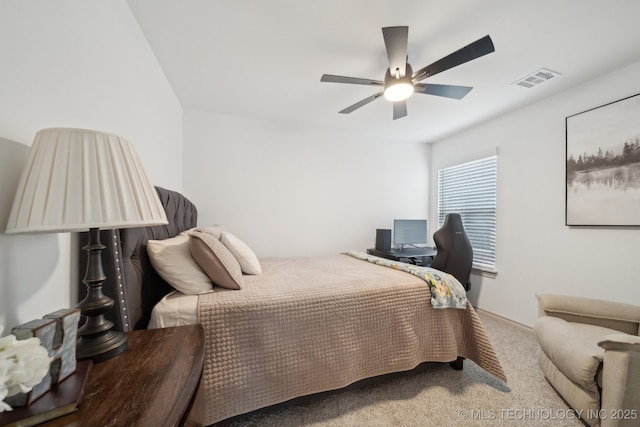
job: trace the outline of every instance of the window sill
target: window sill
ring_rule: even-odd
[[[491,278],[496,278],[498,271],[494,269],[490,269],[486,268],[482,269],[476,267],[472,267],[471,273],[479,276]]]

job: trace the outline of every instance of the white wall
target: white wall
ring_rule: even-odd
[[[497,257],[499,274],[495,279],[473,276],[472,301],[482,308],[531,326],[536,316],[535,292],[556,292],[640,303],[640,265],[637,261],[639,228],[572,228],[564,226],[564,117],[640,92],[640,62],[526,108],[504,116],[430,146],[363,137],[332,130],[284,127],[278,124],[191,110],[183,111],[124,0],[48,1],[3,0],[0,7],[0,233],[6,223],[15,189],[33,137],[39,129],[57,126],[89,128],[117,133],[132,140],[154,184],[182,191],[199,206],[201,225],[220,223],[243,239],[261,256],[315,255],[336,253],[348,248],[365,249],[374,245],[375,228],[391,228],[393,217],[430,217],[430,234],[435,230],[437,169],[494,152],[499,152]],[[0,235],[0,324],[9,327],[70,305],[70,240],[68,235]]]
[[[425,218],[428,214],[429,168],[428,159],[430,147],[426,145],[368,138],[329,130],[285,127],[272,123],[185,109],[184,116],[184,177],[184,193],[199,207],[199,225],[221,224],[246,242],[260,256],[316,255],[338,253],[347,249],[364,249],[375,246],[375,228],[392,228],[394,217]]]
[[[36,131],[49,127],[76,127],[100,130],[119,134],[133,143],[154,184],[180,190],[182,185],[182,109],[124,0],[48,1],[3,0],[0,4],[0,172],[0,233],[4,231],[20,174]],[[70,236],[66,234],[8,235],[0,234],[0,324],[6,326],[5,333],[18,324],[74,304],[70,295],[70,261]]]
[[[640,227],[565,227],[565,117],[632,95],[640,93],[640,66],[639,62],[528,107],[505,115],[462,133],[438,142],[432,148],[431,171],[431,218],[437,218],[437,170],[444,167],[498,151],[497,268],[499,272],[495,279],[473,276],[470,297],[479,307],[527,325],[532,325],[537,315],[536,292],[547,292],[600,298],[640,304],[640,268],[638,247]]]

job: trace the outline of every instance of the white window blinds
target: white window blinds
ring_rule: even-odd
[[[497,173],[497,156],[489,157],[443,169],[438,171],[438,223],[441,228],[447,213],[459,213],[473,249],[473,267],[480,270],[492,272],[496,271],[495,241],[496,237],[496,195]]]

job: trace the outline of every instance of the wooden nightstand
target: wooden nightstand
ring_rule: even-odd
[[[128,332],[128,349],[119,355],[94,365],[91,369],[83,400],[78,411],[42,425],[51,427],[66,426],[84,427],[89,426],[151,426],[202,426],[204,421],[204,401],[199,387],[204,363],[204,334],[201,324],[168,328]]]

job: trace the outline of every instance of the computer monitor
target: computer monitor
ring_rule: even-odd
[[[394,245],[401,248],[405,246],[426,246],[428,242],[427,219],[394,219]]]

